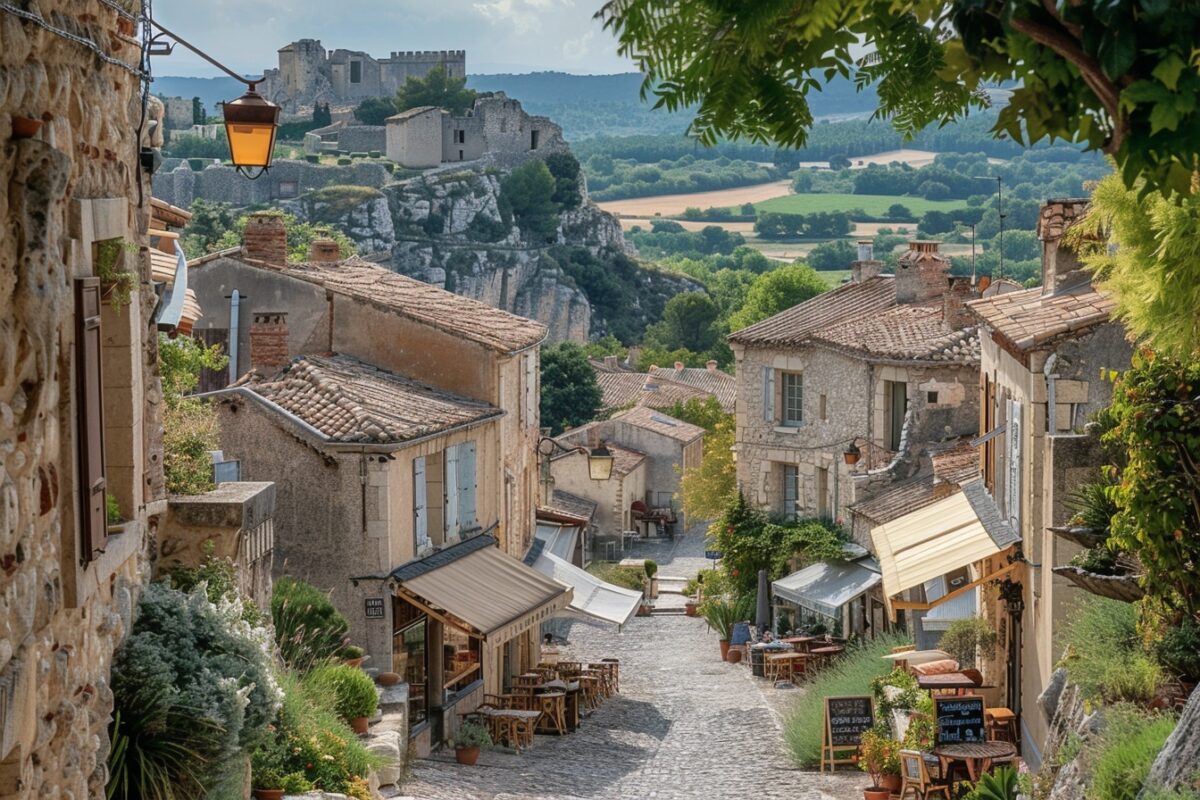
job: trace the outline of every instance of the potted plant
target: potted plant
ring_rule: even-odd
[[[889,800],[892,790],[885,784],[884,775],[893,773],[898,777],[900,773],[899,766],[898,743],[871,728],[862,734],[859,764],[861,769],[869,774],[873,785],[864,789],[864,800]]]
[[[125,253],[137,253],[139,249],[137,245],[120,239],[110,239],[98,243],[96,247],[95,272],[101,283],[102,302],[109,304],[113,310],[119,313],[121,309],[129,304],[138,286],[138,276],[135,271],[124,268],[123,257]]]
[[[644,572],[649,585],[648,588],[648,596],[652,599],[657,599],[658,595],[658,581],[656,575],[658,567],[655,561],[647,559],[644,563]]]
[[[643,593],[636,616],[652,616],[653,604]]]
[[[283,777],[278,770],[272,767],[262,767],[253,770],[252,781],[253,789],[252,793],[256,800],[281,800],[284,793],[283,782]]]
[[[12,123],[12,135],[14,139],[30,139],[37,135],[43,124],[41,119],[19,116],[13,116],[11,121]]]
[[[106,527],[108,533],[120,533],[123,529],[123,518],[118,501],[112,494],[106,493]]]
[[[351,726],[355,733],[364,734],[368,732],[368,719],[376,712],[378,705],[378,694],[373,680],[362,670],[342,664],[332,664],[315,668],[309,673],[307,681],[319,692],[331,695],[335,700],[335,709]]]
[[[345,664],[352,667],[360,667],[366,658],[363,648],[355,645],[347,644],[341,649],[340,654]]]
[[[482,748],[491,748],[492,740],[488,730],[479,723],[467,720],[463,722],[458,728],[454,735],[452,742],[455,752],[456,761],[461,764],[468,765],[475,765]]]
[[[314,786],[312,782],[306,778],[302,772],[293,772],[283,776],[281,783],[282,792],[286,795],[293,795],[304,794],[313,790]]]
[[[735,623],[746,618],[749,614],[751,597],[747,596],[740,599],[735,599],[722,596],[714,596],[705,599],[698,607],[698,611],[708,624],[718,635],[722,660],[727,660],[729,651],[729,644],[733,627]]]
[[[698,604],[697,599],[689,597],[685,602],[685,616],[694,617],[698,616]]]

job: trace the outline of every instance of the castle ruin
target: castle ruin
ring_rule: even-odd
[[[434,67],[443,67],[451,78],[466,77],[466,52],[462,50],[438,51],[397,51],[382,59],[377,59],[365,52],[342,49],[327,51],[318,39],[301,39],[278,50],[278,69],[267,69],[258,90],[267,98],[281,105],[287,113],[295,113],[299,107],[319,102],[338,104],[354,103],[366,98],[392,96],[412,77],[425,77]]]

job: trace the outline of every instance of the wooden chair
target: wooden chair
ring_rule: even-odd
[[[911,750],[900,750],[899,755],[901,763],[901,773],[903,780],[899,796],[901,800],[907,797],[910,791],[917,800],[927,800],[931,794],[940,794],[947,800],[951,800],[951,793],[949,784],[935,782],[930,773],[928,765],[919,751]]]
[[[987,735],[990,740],[1006,741],[1017,744],[1015,714],[1009,709],[1004,707],[986,708],[985,717],[987,729]]]
[[[613,691],[619,693],[619,659],[613,658],[602,658],[601,662],[609,665],[610,663],[613,677]]]

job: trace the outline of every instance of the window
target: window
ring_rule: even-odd
[[[464,160],[464,151],[460,149],[458,152],[458,160]]]
[[[428,621],[425,614],[409,603],[398,597],[393,597],[393,668],[409,685],[409,725],[415,725],[425,721],[428,715],[427,686],[428,663],[427,658],[427,633]]]
[[[413,464],[413,503],[414,525],[414,551],[419,554],[423,549],[431,545],[428,529],[426,462],[425,457],[418,457]]]
[[[361,83],[362,79],[362,61],[350,61],[350,83],[355,84]]]
[[[927,403],[931,405],[936,405],[938,402],[938,391],[927,391]]]
[[[297,196],[298,192],[298,185],[296,181],[280,181],[278,185],[278,194],[280,198],[293,198]]]
[[[474,442],[468,442],[446,449],[445,454],[445,479],[444,486],[445,510],[444,517],[446,542],[456,540],[464,532],[478,527],[476,516],[476,447]]]
[[[783,465],[783,514],[788,521],[796,520],[799,501],[799,478],[798,467],[794,465]]]
[[[454,131],[454,143],[459,144],[465,144],[465,130],[459,129]]]
[[[456,693],[482,677],[479,640],[470,636],[460,629],[450,625],[443,625],[443,653],[445,677],[444,687],[448,694]]]
[[[904,422],[907,410],[907,384],[903,382],[884,381],[884,390],[887,413],[886,422],[886,446],[893,451],[900,450]]]
[[[782,425],[787,426],[800,426],[803,422],[803,410],[802,406],[803,394],[803,377],[801,373],[781,373],[781,387]]]
[[[539,131],[534,129],[531,133],[531,139],[530,150],[537,150],[539,143]]]
[[[819,417],[821,421],[825,421],[827,418],[827,398],[825,394],[819,394]]]
[[[78,433],[80,507],[80,558],[83,563],[89,562],[104,549],[107,539],[106,514],[106,490],[101,363],[101,299],[100,279],[95,276],[75,279],[75,317],[76,409]]]

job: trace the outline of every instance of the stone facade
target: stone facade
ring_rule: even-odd
[[[266,97],[291,112],[315,102],[351,102],[369,97],[393,96],[411,77],[424,77],[435,67],[442,67],[450,77],[461,78],[466,77],[466,52],[462,50],[440,51],[408,51],[392,52],[388,57],[377,59],[364,52],[341,49],[327,51],[319,40],[302,39],[285,46],[278,51],[278,69],[267,69],[259,91]]]
[[[194,108],[194,102],[193,98],[169,97],[161,97],[165,111],[165,126],[168,130],[177,131],[189,131],[195,123]]]
[[[0,796],[8,798],[103,797],[112,696],[108,683],[112,653],[128,630],[143,577],[147,542],[166,506],[163,488],[156,330],[149,320],[155,304],[146,246],[150,191],[135,159],[133,138],[142,118],[140,79],[119,65],[99,62],[86,47],[17,16],[0,12],[0,149],[0,223],[5,233],[0,239],[0,560],[4,573],[0,587]],[[98,0],[43,0],[26,9],[60,28],[68,28],[128,65],[140,62],[137,45],[115,35],[119,12]],[[100,242],[114,240],[142,244],[140,253],[119,248],[118,264],[140,275],[141,287],[119,314],[92,288]],[[14,116],[41,117],[44,125],[32,138],[13,138]],[[117,499],[123,523],[105,528],[105,493]],[[96,459],[83,459],[85,441]]]
[[[279,201],[298,197],[306,192],[333,184],[380,188],[391,180],[391,173],[379,162],[359,160],[347,166],[314,164],[303,161],[282,159],[275,161],[267,174],[254,181],[245,180],[233,167],[213,164],[198,172],[194,171],[186,160],[179,161],[169,170],[168,164],[155,175],[153,181],[154,196],[181,208],[189,208],[195,199],[228,203],[237,208],[259,204],[274,204]]]

